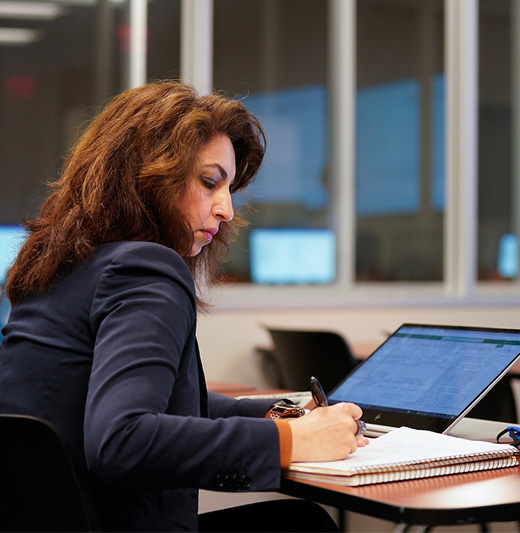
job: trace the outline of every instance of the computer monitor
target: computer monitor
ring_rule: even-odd
[[[518,276],[519,270],[519,258],[518,239],[515,234],[508,233],[501,236],[499,245],[498,264],[498,273],[504,278],[514,278]]]
[[[6,272],[16,257],[26,235],[24,228],[19,225],[0,225],[0,284],[3,284],[5,280],[5,276]]]
[[[334,282],[336,273],[336,263],[335,236],[334,232],[328,229],[287,228],[289,229],[259,229],[251,231],[250,244],[251,276],[253,282],[261,284],[326,284]]]
[[[10,304],[6,295],[5,291],[5,287],[0,286],[0,345],[3,337],[1,330],[3,326],[7,323],[11,309]]]

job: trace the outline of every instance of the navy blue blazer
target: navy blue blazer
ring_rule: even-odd
[[[278,489],[280,482],[280,456],[278,431],[274,422],[263,417],[272,401],[236,400],[207,392],[196,340],[196,313],[195,289],[189,269],[177,253],[167,247],[147,242],[120,242],[102,245],[87,262],[59,280],[45,293],[25,299],[13,308],[9,322],[3,329],[4,337],[0,353],[0,412],[28,414],[50,420],[65,434],[80,462],[92,476],[94,494],[100,508],[104,529],[112,531],[185,531],[197,529],[198,489],[256,491]]]

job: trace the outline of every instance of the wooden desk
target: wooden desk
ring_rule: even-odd
[[[520,519],[520,466],[492,471],[463,474],[372,485],[361,487],[341,487],[324,483],[316,483],[284,479],[282,483],[282,492],[289,495],[314,501],[397,523],[430,526],[512,521]]]
[[[520,466],[489,471],[437,477],[356,487],[346,487],[330,484],[298,480],[298,482],[287,477],[282,480],[281,492],[287,495],[310,500],[334,507],[397,523],[428,526],[509,521],[520,521]],[[496,435],[504,426],[504,422],[479,421],[479,426],[475,426],[475,419],[464,419],[451,433],[457,436],[487,440],[493,440]],[[229,395],[240,395],[244,386],[209,382],[209,389],[221,391],[225,389]],[[262,394],[276,391],[254,390],[250,386],[248,394]],[[277,389],[276,393],[284,393]]]
[[[356,343],[351,346],[353,355],[358,359],[363,360],[372,354],[382,343]]]
[[[228,395],[235,396],[246,394],[252,394],[258,390],[254,386],[248,385],[228,382],[214,381],[207,381],[206,385],[207,385],[208,390],[219,393]]]
[[[453,525],[467,523],[482,523],[506,521],[520,521],[520,466],[489,471],[445,476],[398,482],[369,485],[361,487],[343,487],[330,484],[299,481],[283,479],[282,489],[285,494],[315,501],[343,509],[398,523],[429,526],[438,525]],[[472,439],[495,441],[496,436],[507,424],[500,422],[489,421],[465,418],[449,433],[455,436]]]
[[[397,523],[431,526],[438,525],[455,525],[469,523],[482,523],[520,520],[520,466],[492,471],[470,473],[407,481],[372,485],[361,487],[342,487],[330,484],[296,481],[286,478],[282,482],[282,492],[289,495],[310,500]]]

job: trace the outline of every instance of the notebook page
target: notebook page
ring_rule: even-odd
[[[474,441],[423,430],[418,430],[402,427],[375,439],[371,439],[367,446],[359,448],[345,459],[340,461],[295,463],[291,465],[290,470],[336,474],[350,475],[368,468],[389,465],[417,463],[447,458],[463,456],[478,456],[490,453],[502,453],[506,455],[512,455],[517,453],[516,448],[507,444],[498,444],[481,441]]]

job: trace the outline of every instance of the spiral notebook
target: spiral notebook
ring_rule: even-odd
[[[329,462],[292,463],[285,475],[290,479],[318,481],[340,485],[355,486],[406,480],[510,467],[518,465],[517,455],[519,451],[511,445],[469,440],[424,430],[419,430],[402,427],[372,440],[367,446],[359,448],[344,460]]]

